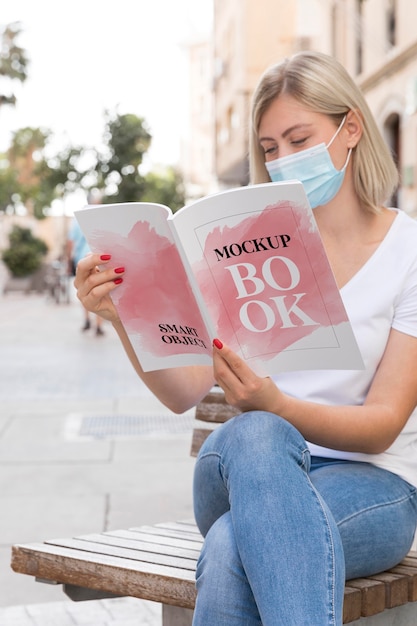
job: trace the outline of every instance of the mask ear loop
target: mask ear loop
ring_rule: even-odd
[[[332,138],[326,147],[328,149],[331,145],[339,133],[342,128],[347,117],[347,115],[345,115],[342,120],[340,124]],[[344,166],[338,171],[343,171],[347,168],[352,152],[352,148],[349,148],[346,160]]]
[[[347,117],[347,115],[345,115],[342,120],[340,124],[335,133],[326,147],[329,148],[339,133],[344,124],[345,121]]]
[[[347,157],[344,165],[340,171],[344,171],[347,167],[350,160],[350,159],[352,152],[352,148],[349,148]]]

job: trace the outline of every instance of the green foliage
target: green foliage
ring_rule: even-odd
[[[141,201],[154,202],[166,205],[174,212],[183,207],[185,202],[185,196],[182,178],[178,172],[173,168],[166,168],[163,175],[159,175],[153,172],[148,173],[145,179],[145,191],[141,197]]]
[[[0,166],[0,212],[6,212],[13,208],[18,196],[19,184],[17,180],[17,172],[15,169],[5,166],[6,161],[3,159],[3,167]]]
[[[42,170],[43,156],[52,135],[50,129],[25,127],[16,131],[12,137],[12,142],[7,154],[9,165],[9,170],[16,173],[15,178],[15,188],[9,203],[16,208],[20,204],[24,205],[39,219],[45,218],[44,209],[57,197],[54,188],[48,184],[48,174]]]
[[[20,24],[16,22],[8,25],[0,29],[0,77],[6,78],[12,80],[18,80],[23,83],[27,77],[28,58],[24,49],[17,45],[16,41],[21,32]],[[13,93],[8,94],[0,94],[0,104],[14,105],[17,99]]]
[[[147,127],[144,119],[133,114],[113,115],[107,112],[106,116],[105,135],[110,156],[106,164],[111,172],[113,170],[121,174],[126,166],[129,167],[138,168],[142,163],[144,154],[146,153],[150,146],[152,138]]]
[[[40,153],[41,158],[34,164],[34,182],[30,187],[26,188],[25,199],[26,202],[31,201],[34,215],[37,219],[42,219],[54,200],[62,198],[80,188],[82,179],[85,173],[80,166],[80,162],[83,156],[84,149],[80,147],[68,147],[63,150],[53,157],[47,157],[48,145],[46,145],[45,150]]]
[[[34,236],[30,229],[15,225],[12,230],[9,236],[9,247],[2,252],[2,259],[5,264],[13,276],[18,277],[22,277],[27,276],[33,273],[40,267],[42,260],[48,249],[46,243],[41,239]]]
[[[61,198],[79,188],[83,173],[79,166],[79,162],[82,158],[84,153],[82,148],[70,147],[63,150],[54,157],[50,157],[50,143],[53,138],[53,134],[49,129],[26,127],[15,132],[12,137],[12,143],[3,159],[3,166],[0,170],[0,210],[16,210],[18,206],[22,204],[38,219],[45,219],[47,211],[55,199]]]
[[[44,149],[51,135],[51,131],[49,129],[28,127],[25,127],[18,130],[13,133],[12,143],[9,149],[9,155],[11,160],[15,161],[18,159],[27,159],[28,154],[32,154],[36,151],[40,151]]]
[[[132,114],[125,114],[121,115],[106,113],[104,138],[106,143],[106,149],[103,154],[97,154],[97,160],[95,170],[97,178],[97,185],[112,202],[127,202],[137,200],[145,191],[145,181],[139,170],[145,154],[151,143],[151,136],[146,126],[144,119]]]
[[[116,202],[149,201],[168,205],[174,211],[184,205],[184,196],[183,183],[179,173],[172,168],[167,168],[160,174],[152,172],[144,176],[141,172],[141,168],[145,155],[151,144],[151,136],[144,119],[132,114],[119,115],[107,113],[105,131],[105,138],[107,149],[104,155],[97,155],[96,171],[97,175],[97,186],[103,193],[103,202]]]
[[[0,165],[0,211],[16,210],[22,204],[38,219],[45,218],[54,200],[60,199],[81,188],[87,192],[95,188],[102,192],[103,202],[149,201],[166,204],[175,210],[184,204],[184,192],[181,177],[173,168],[167,168],[160,173],[153,172],[144,176],[141,172],[143,161],[151,142],[151,136],[143,119],[131,114],[120,115],[107,113],[104,137],[106,144],[102,153],[90,148],[78,146],[69,146],[52,156],[50,146],[53,136],[49,129],[26,127],[15,132],[9,149]]]

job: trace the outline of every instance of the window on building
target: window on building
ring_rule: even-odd
[[[230,106],[227,111],[227,123],[228,137],[229,141],[232,136],[233,136],[233,132],[234,128],[233,123],[234,111],[233,106]]]
[[[388,0],[388,3],[386,16],[386,20],[387,38],[388,48],[395,46],[397,42],[397,26],[396,22],[397,4],[397,0]]]
[[[356,74],[362,73],[363,69],[363,8],[364,0],[356,0],[355,5],[355,66]]]
[[[397,167],[401,173],[402,170],[402,165],[400,157],[401,153],[401,147],[400,142],[401,138],[400,129],[400,118],[398,113],[392,112],[385,121],[383,128],[384,137],[387,142],[392,154]],[[389,206],[399,206],[398,188],[394,193],[389,202]]]

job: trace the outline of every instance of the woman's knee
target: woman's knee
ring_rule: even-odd
[[[291,481],[295,471],[298,476],[299,471],[308,470],[310,457],[308,452],[307,445],[301,435],[287,422],[276,415],[264,412],[254,411],[237,416],[214,431],[202,446],[195,468],[193,489],[195,518],[204,537],[215,521],[229,509],[231,493],[238,493],[240,501],[251,501],[254,490],[265,488],[270,489],[272,480],[276,488]]]
[[[200,452],[201,457],[208,453],[222,451],[233,448],[241,454],[245,454],[249,458],[253,455],[259,458],[261,454],[279,453],[282,448],[287,448],[293,445],[300,450],[307,449],[306,442],[298,431],[288,422],[276,414],[260,411],[250,411],[239,415],[231,419],[213,432],[203,445]]]

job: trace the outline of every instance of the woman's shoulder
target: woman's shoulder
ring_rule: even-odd
[[[405,211],[401,209],[397,208],[389,208],[388,210],[397,214],[395,221],[397,221],[402,226],[406,225],[416,230],[417,226],[417,218],[412,216]]]
[[[379,252],[383,254],[379,261],[383,258],[389,266],[395,267],[399,273],[401,266],[404,271],[409,271],[411,266],[417,269],[417,220],[401,209],[389,208],[385,212],[388,218],[388,211],[395,216],[392,220],[388,230],[379,247]]]
[[[401,240],[405,242],[409,241],[413,243],[417,251],[417,219],[413,217],[407,213],[403,210],[399,209],[388,209],[391,211],[395,211],[397,215],[396,216],[392,226],[393,233],[395,234],[395,239],[401,238]]]

